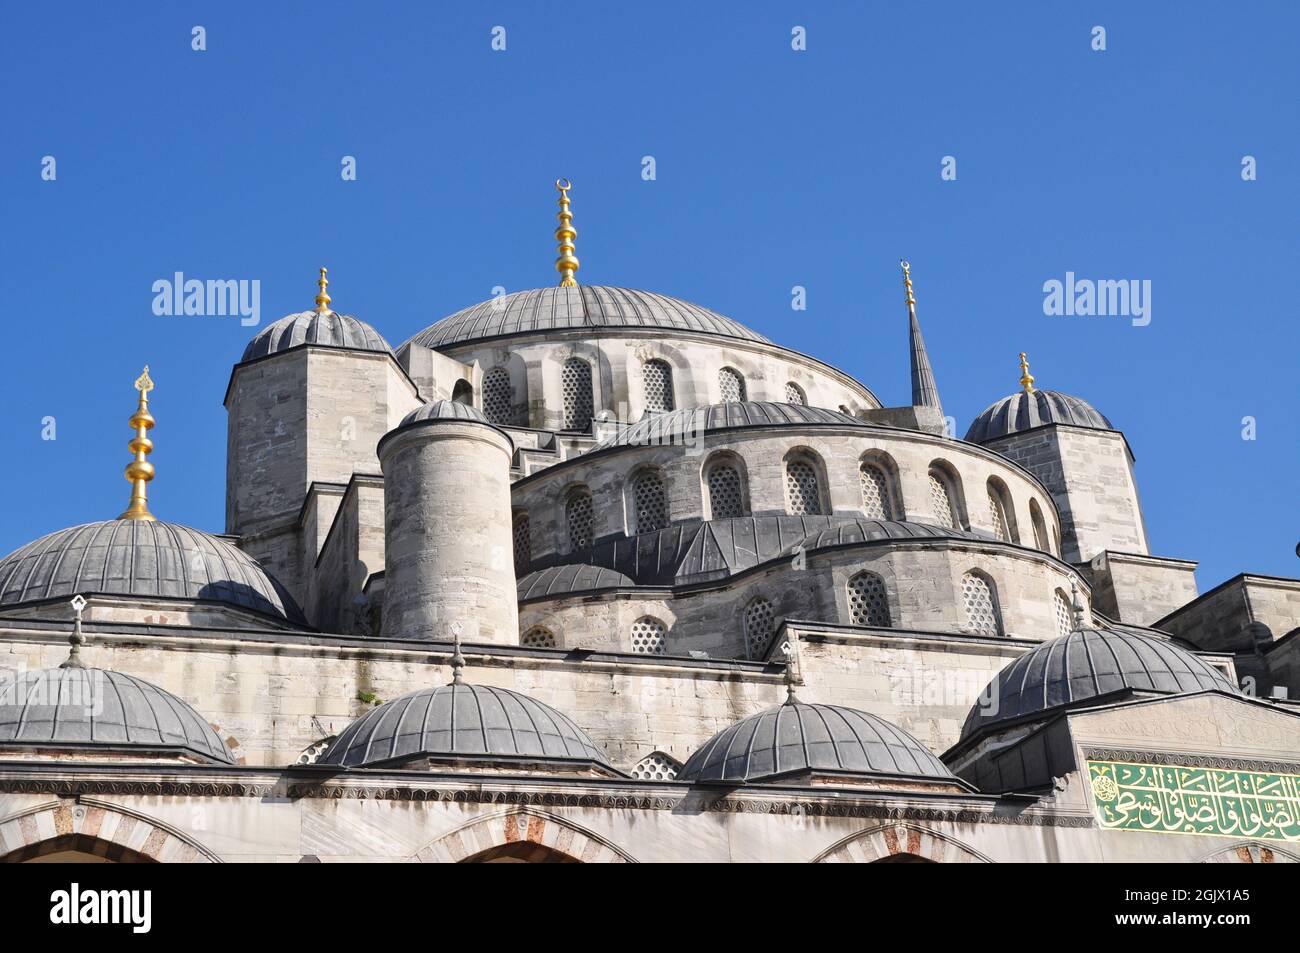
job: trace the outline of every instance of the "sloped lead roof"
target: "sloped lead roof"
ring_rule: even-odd
[[[452,314],[420,332],[402,345],[399,350],[414,344],[436,349],[483,339],[545,331],[583,328],[602,329],[637,329],[650,328],[697,332],[771,344],[769,340],[733,320],[703,307],[675,298],[646,291],[606,286],[580,285],[575,287],[550,287],[518,292],[489,300]]]
[[[61,668],[26,672],[0,691],[0,746],[9,744],[76,748],[139,749],[162,752],[169,750],[183,751],[224,764],[234,764],[233,755],[211,726],[186,702],[160,688],[133,676],[107,670],[83,668]]]
[[[650,415],[635,423],[618,431],[597,445],[595,451],[618,446],[651,446],[681,442],[684,436],[731,428],[815,424],[844,425],[860,427],[873,426],[856,417],[837,411],[810,406],[771,402],[745,401],[706,405]]]

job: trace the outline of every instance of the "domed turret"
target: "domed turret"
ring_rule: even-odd
[[[326,289],[328,285],[327,269],[321,267],[316,309],[287,315],[258,332],[245,348],[241,362],[246,362],[303,345],[309,345],[391,353],[391,348],[381,334],[368,324],[351,315],[337,313],[329,308],[331,300]]]

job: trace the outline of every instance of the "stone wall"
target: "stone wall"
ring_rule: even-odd
[[[1196,598],[1195,562],[1106,551],[1094,557],[1085,570],[1091,581],[1098,610],[1111,619],[1149,627],[1171,612]]]

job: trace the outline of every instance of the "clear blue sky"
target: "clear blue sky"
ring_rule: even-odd
[[[180,3],[8,4],[1,36],[0,249],[6,310],[1,552],[63,526],[116,516],[126,504],[131,382],[146,361],[155,371],[155,513],[214,532],[223,530],[226,380],[253,330],[231,318],[154,316],[151,283],[172,276],[261,279],[263,323],[311,306],[316,267],[330,266],[335,306],[375,324],[394,345],[440,317],[492,294],[554,283],[554,178],[571,176],[582,281],[652,289],[702,303],[854,374],[892,405],[909,398],[898,257],[911,258],[921,317],[945,407],[964,428],[985,405],[1016,388],[1016,352],[1028,350],[1040,386],[1087,397],[1130,438],[1154,553],[1199,560],[1202,589],[1242,570],[1297,576],[1298,321],[1300,16],[1294,3],[935,3],[750,3],[726,13],[709,4]],[[1043,315],[1043,282],[1066,274],[1152,281],[1152,322]],[[808,311],[790,311],[790,288],[808,288]],[[357,157],[358,181],[340,180],[341,156]],[[1257,157],[1258,181],[1241,181],[1242,155]],[[807,27],[808,51],[790,50],[792,26]],[[957,181],[940,181],[942,156],[957,157]],[[207,52],[190,50],[193,25],[207,28]],[[507,51],[490,50],[492,26],[506,26]],[[657,158],[657,181],[641,180],[641,156]],[[1091,51],[1092,26],[1107,28],[1107,51]],[[57,158],[57,180],[41,181],[44,155]],[[1240,439],[1245,415],[1257,418],[1258,439]],[[57,440],[42,441],[43,417],[57,418]]]

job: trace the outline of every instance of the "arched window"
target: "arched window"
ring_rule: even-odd
[[[547,628],[539,625],[529,629],[521,636],[520,644],[525,647],[532,647],[553,648],[557,646],[554,634]]]
[[[1012,542],[1012,537],[1006,509],[1002,495],[998,487],[991,480],[987,486],[987,493],[989,512],[989,516],[996,538],[1004,542]]]
[[[561,381],[564,421],[563,426],[565,430],[585,431],[589,429],[593,413],[593,399],[592,368],[588,362],[573,356],[565,362],[561,371]]]
[[[743,621],[745,640],[749,659],[763,658],[775,634],[776,628],[776,621],[771,602],[760,596],[753,599],[744,610]]]
[[[635,518],[635,534],[646,533],[665,528],[669,525],[667,497],[663,481],[660,475],[653,471],[646,471],[635,478],[633,485],[633,499]]]
[[[1069,597],[1060,589],[1056,589],[1054,595],[1054,605],[1058,635],[1067,635],[1074,629],[1073,612]]]
[[[851,619],[854,625],[877,627],[891,627],[891,621],[885,584],[881,577],[869,571],[862,571],[849,580],[847,587]]]
[[[951,528],[959,528],[960,523],[952,497],[949,476],[937,467],[932,467],[929,472],[929,483],[931,496],[932,514],[936,525]]]
[[[453,402],[472,405],[473,401],[473,389],[470,383],[463,379],[459,379],[453,387],[451,398]]]
[[[530,519],[527,513],[519,513],[513,521],[513,552],[516,571],[521,573],[525,571],[531,561]]]
[[[785,476],[787,503],[787,512],[792,515],[821,515],[827,510],[823,503],[817,466],[811,459],[801,455],[796,455],[787,459]]]
[[[723,457],[720,461],[710,464],[705,474],[709,497],[709,511],[711,519],[725,519],[746,516],[744,481],[739,468],[733,460]]]
[[[787,382],[785,386],[785,401],[789,404],[802,406],[806,404],[806,397],[805,393],[801,387],[793,382]]]
[[[667,628],[663,622],[652,617],[647,616],[639,619],[632,626],[632,652],[641,654],[662,655],[666,654],[666,636]]]
[[[869,519],[892,520],[895,509],[893,504],[889,477],[881,466],[865,461],[860,464],[860,480],[864,515]]]
[[[646,781],[670,781],[676,779],[682,766],[681,762],[662,752],[656,751],[642,759],[629,772],[634,779]]]
[[[722,402],[726,403],[745,402],[747,393],[744,379],[738,371],[730,367],[723,367],[719,374],[720,393]]]
[[[566,497],[565,507],[570,551],[578,551],[588,549],[593,544],[593,508],[591,492],[585,487],[576,487]]]
[[[1036,548],[1051,553],[1050,544],[1045,522],[1040,507],[1036,500],[1031,499],[1029,507]]]
[[[483,411],[488,420],[497,424],[507,424],[511,421],[513,409],[513,398],[509,375],[505,368],[496,367],[485,373],[483,380]]]
[[[668,363],[660,359],[652,359],[642,364],[645,409],[652,412],[664,412],[674,410],[673,380],[672,369]]]
[[[981,573],[972,571],[965,574],[962,579],[962,594],[965,616],[965,630],[976,633],[995,636],[1001,634],[1001,621],[995,592],[991,581]]]

